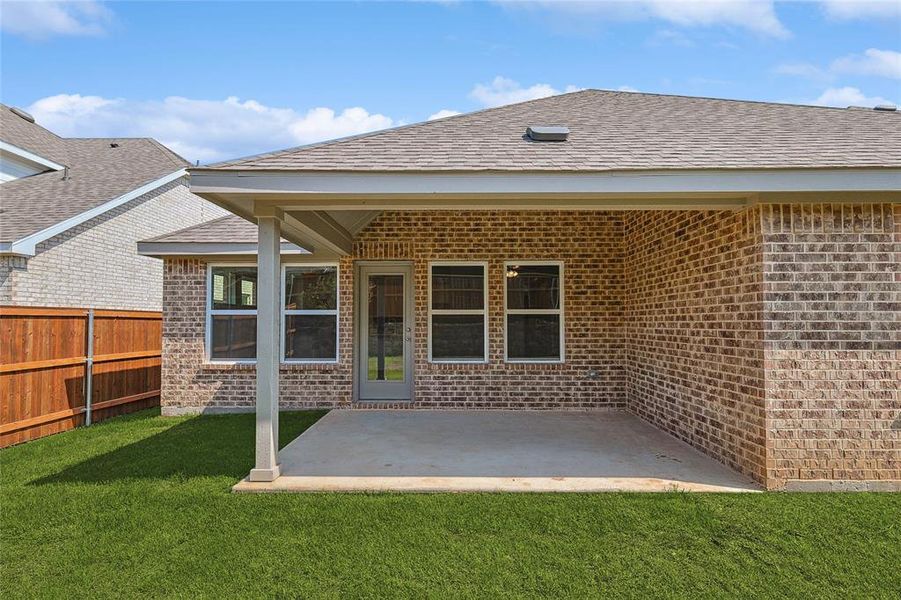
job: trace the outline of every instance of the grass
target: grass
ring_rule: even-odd
[[[404,381],[404,373],[403,356],[385,356],[385,381]],[[373,381],[377,380],[377,357],[370,357],[368,361],[368,380]]]
[[[901,495],[885,494],[470,494],[420,495],[382,494],[237,495],[228,490],[252,465],[253,415],[163,418],[149,411],[0,451],[0,518],[2,522],[0,560],[3,597],[380,597],[578,597],[591,596],[704,598],[726,596],[788,598],[898,597],[901,581]],[[283,445],[314,422],[322,412],[285,413],[280,421]]]

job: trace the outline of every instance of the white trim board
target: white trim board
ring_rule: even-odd
[[[56,171],[63,170],[65,166],[40,156],[29,151],[18,147],[7,142],[0,140],[0,151],[7,152],[24,160]]]
[[[480,194],[501,195],[602,195],[749,194],[766,192],[843,191],[901,191],[901,169],[816,169],[660,171],[592,173],[520,173],[516,172],[448,173],[432,173],[286,172],[234,172],[191,169],[191,192],[202,194],[271,194],[273,199],[283,196],[361,196],[400,195],[419,196]]]
[[[181,169],[134,189],[120,196],[95,207],[87,210],[44,229],[6,245],[0,246],[0,253],[24,256],[35,256],[37,243],[38,244],[128,202],[171,182],[186,176],[186,169]]]
[[[138,254],[157,257],[170,256],[200,256],[204,255],[217,256],[240,255],[256,255],[258,250],[258,244],[253,242],[161,242],[144,241],[137,243],[137,250]],[[308,251],[290,242],[281,242],[281,254],[310,255]]]

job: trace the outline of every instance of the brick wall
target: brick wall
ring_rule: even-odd
[[[626,404],[623,339],[621,333],[623,303],[622,240],[623,212],[518,212],[484,211],[480,212],[410,212],[384,213],[360,234],[355,254],[361,259],[390,258],[414,261],[416,402],[419,407],[560,409],[565,408],[624,408]],[[489,363],[477,365],[430,364],[427,359],[428,262],[440,260],[475,260],[488,262]],[[512,364],[504,362],[504,262],[508,260],[558,260],[564,262],[564,311],[566,363],[562,364]],[[598,374],[589,379],[589,370]]]
[[[120,309],[160,310],[162,303],[162,283],[163,267],[158,259],[137,255],[136,242],[226,215],[224,210],[190,193],[183,179],[170,183],[75,227],[38,245],[36,255],[32,257],[0,257],[0,303],[30,306],[69,306]]]
[[[766,379],[769,458],[766,470],[770,487],[794,486],[800,488],[812,480],[901,480],[901,204],[835,205],[768,205],[762,210],[764,274]]]
[[[205,410],[247,410],[255,405],[255,365],[249,364],[209,363],[205,361],[205,319],[207,272],[207,262],[200,259],[165,259],[163,294],[163,325],[161,405],[164,415]],[[342,294],[339,318],[340,343],[338,364],[282,364],[280,406],[284,408],[336,408],[349,406],[352,393],[352,352],[351,340],[353,308],[350,294]],[[352,270],[347,268],[350,263],[342,263],[339,273],[341,290],[352,290]]]
[[[410,260],[414,267],[415,312],[414,339],[415,405],[419,407],[470,408],[590,409],[626,407],[624,345],[620,329],[622,321],[622,212],[387,212],[371,223],[359,236],[353,256],[341,261],[340,358],[338,365],[282,365],[282,405],[288,407],[321,406],[326,407],[347,406],[352,397],[353,260]],[[169,258],[166,263],[164,319],[163,405],[169,413],[206,407],[227,408],[251,407],[254,399],[253,366],[204,364],[204,262]],[[427,291],[428,263],[432,260],[475,260],[488,262],[489,314],[489,363],[473,365],[430,364],[427,359]],[[503,328],[504,260],[560,260],[565,262],[565,364],[504,364]]]
[[[764,384],[761,314],[762,256],[756,210],[737,212],[724,211],[656,211],[628,213],[625,220],[625,338],[627,346],[629,409],[644,419],[758,481],[764,480],[766,459]]]
[[[414,265],[416,406],[460,408],[625,408],[772,489],[815,480],[901,480],[901,205],[793,207],[764,205],[740,211],[566,212],[402,212],[382,214],[360,234],[353,256],[341,261],[341,348],[339,365],[288,365],[282,366],[283,406],[349,407],[352,395],[353,262],[358,259],[411,260]],[[205,263],[195,260],[166,260],[163,405],[167,413],[204,408],[250,408],[254,403],[254,367],[203,364]],[[563,260],[565,265],[565,328],[567,361],[562,365],[516,365],[503,363],[503,261],[521,259]],[[427,265],[429,260],[477,259],[489,262],[489,365],[440,365],[427,363]]]
[[[627,342],[629,408],[638,415],[773,489],[831,489],[821,481],[871,482],[862,489],[894,489],[901,478],[901,206],[886,204],[765,205],[739,212],[632,212],[625,219],[625,334]]]

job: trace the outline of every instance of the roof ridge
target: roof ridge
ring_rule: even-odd
[[[771,101],[763,100],[751,100],[735,98],[727,98],[711,96],[696,96],[684,94],[671,94],[656,92],[648,92],[624,90],[611,90],[600,88],[586,88],[580,91],[590,91],[619,94],[651,96],[671,98],[681,98],[695,100],[705,100],[738,103],[741,104],[757,104],[774,106],[778,106],[828,110],[833,111],[847,111],[850,107],[842,107],[800,103]],[[874,114],[878,113],[895,114],[891,111],[884,111],[870,110]],[[869,111],[871,107],[859,107]]]
[[[145,138],[148,140],[154,145],[176,166],[183,168],[191,164],[189,161],[154,138]]]
[[[293,147],[235,158],[199,167],[199,169],[229,166],[235,163],[261,158],[268,158],[282,154],[329,145],[352,141],[385,133],[425,126],[437,122],[446,122],[457,119],[527,104],[540,102],[565,96],[570,96],[587,92],[604,91],[587,88],[563,93],[494,107],[490,107],[432,120],[421,121],[343,137],[300,145]]]
[[[76,137],[60,138],[65,143],[92,142],[96,142],[100,141],[105,142],[128,141],[135,142],[147,142],[156,149],[170,162],[175,166],[181,168],[185,168],[191,164],[189,161],[154,138],[152,137],[143,136],[141,137]]]
[[[50,134],[59,140],[63,140],[68,139],[63,137],[51,130],[38,123],[36,119],[33,121],[28,121],[25,119],[22,120],[26,121],[30,126],[34,126]],[[0,107],[8,111],[12,112],[12,108],[15,108],[11,105],[8,105],[4,103],[0,103]],[[13,114],[18,118],[22,118],[14,113]],[[32,113],[28,113],[29,115]]]
[[[98,136],[79,136],[75,137],[66,137],[61,139],[67,140],[80,141],[111,140],[129,140],[133,141],[142,140],[152,140],[156,141],[155,138],[147,136],[106,136],[102,137]]]

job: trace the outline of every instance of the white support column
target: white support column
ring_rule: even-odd
[[[272,481],[281,475],[278,461],[279,385],[279,374],[280,354],[279,350],[280,292],[280,220],[273,216],[262,216],[258,219],[258,279],[257,300],[256,425],[255,467],[249,474],[249,481]]]

